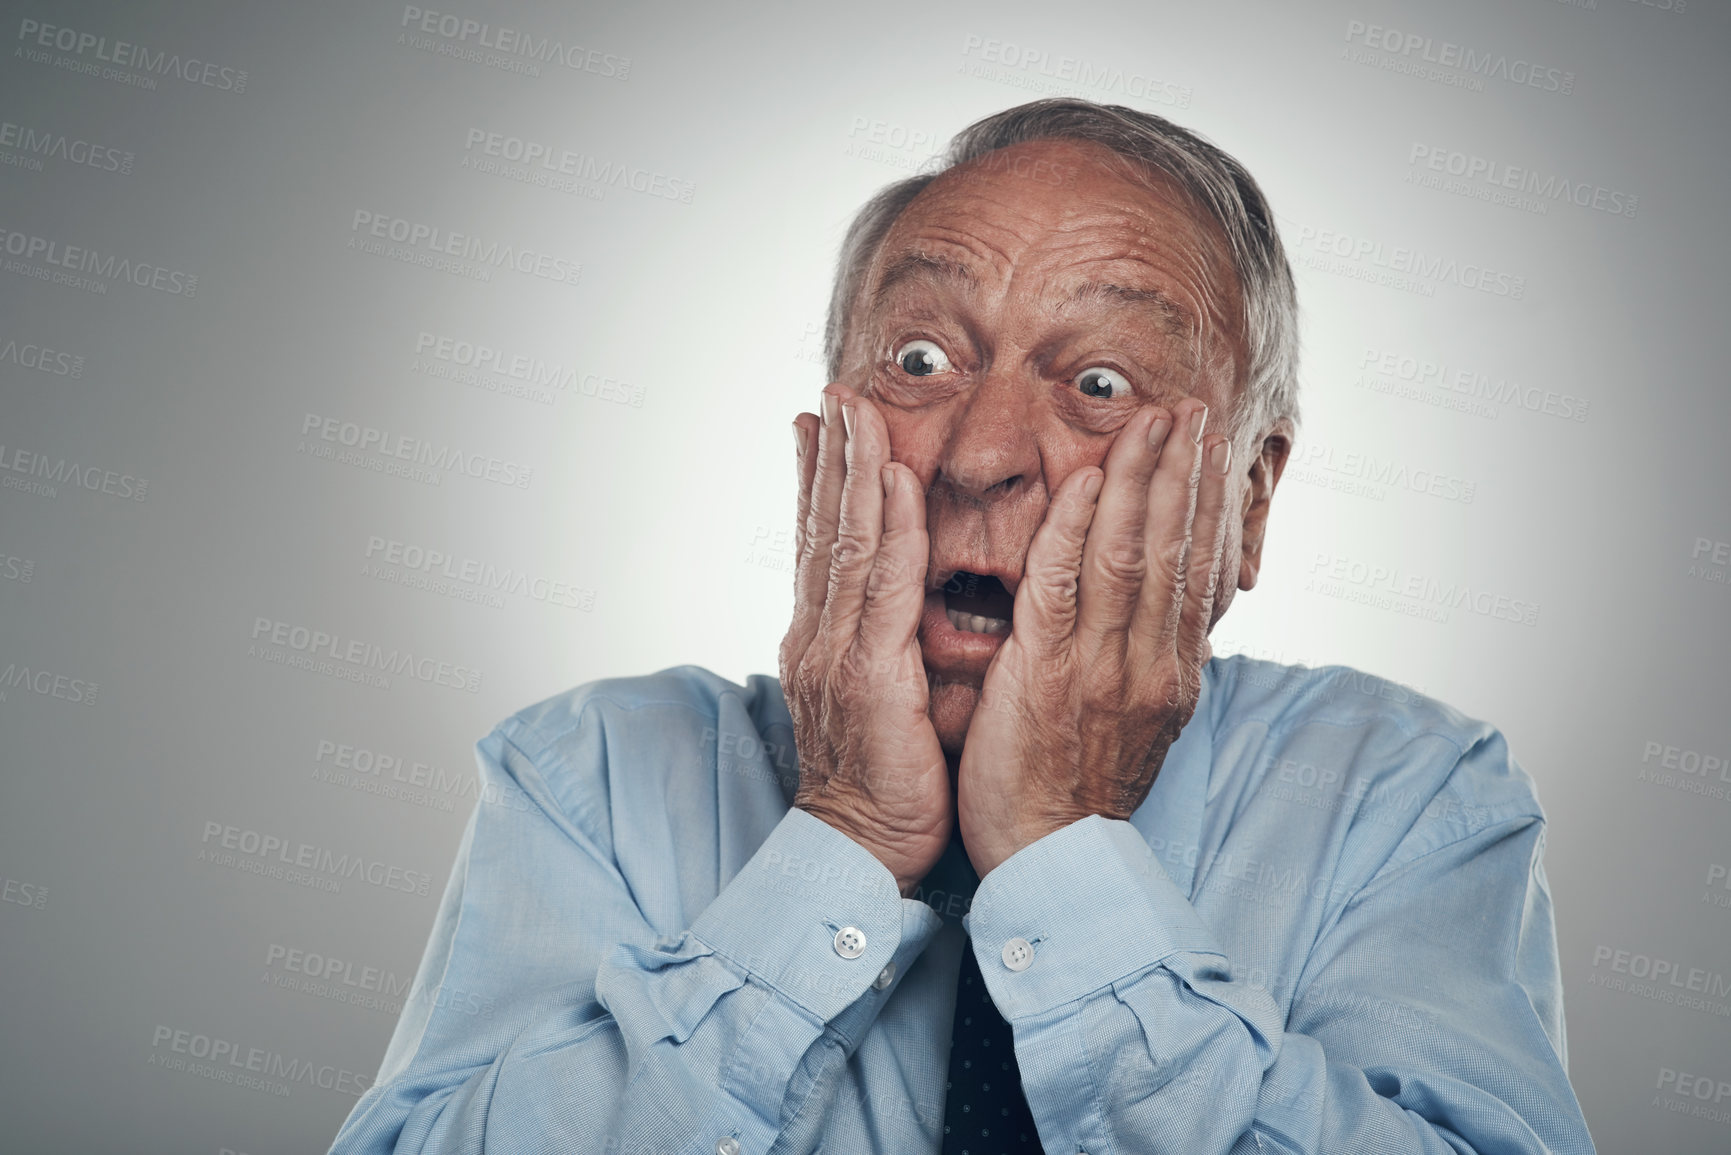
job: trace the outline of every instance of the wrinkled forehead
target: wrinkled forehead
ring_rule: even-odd
[[[1123,298],[1141,294],[1167,303],[1170,319],[1199,341],[1217,337],[1236,350],[1241,332],[1239,287],[1222,229],[1171,177],[1151,171],[1092,142],[1039,140],[999,150],[941,174],[914,198],[889,229],[872,262],[855,316],[868,316],[885,305],[905,284],[939,283],[960,292],[1046,295],[1054,302],[1099,289]]]

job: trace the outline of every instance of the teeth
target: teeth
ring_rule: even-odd
[[[946,615],[953,627],[959,631],[984,634],[996,636],[1007,635],[1010,631],[1010,621],[973,614],[962,613],[946,607]]]

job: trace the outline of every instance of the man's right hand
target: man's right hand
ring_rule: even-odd
[[[793,722],[800,769],[795,805],[822,819],[873,852],[893,874],[904,897],[930,871],[949,841],[953,817],[948,766],[928,713],[929,687],[916,633],[924,604],[929,550],[923,490],[912,469],[891,461],[888,428],[873,402],[842,385],[830,384],[821,397],[822,418],[806,412],[794,420],[800,469],[794,613],[779,653],[781,684]]]

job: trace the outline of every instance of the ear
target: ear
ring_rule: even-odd
[[[1290,422],[1283,417],[1262,439],[1250,464],[1243,502],[1243,519],[1237,588],[1246,591],[1253,589],[1257,580],[1271,499],[1290,455],[1294,431]]]

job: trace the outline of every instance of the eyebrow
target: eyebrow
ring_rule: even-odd
[[[1193,329],[1193,320],[1189,310],[1157,288],[1132,288],[1104,282],[1089,281],[1082,284],[1071,295],[1068,303],[1088,305],[1104,300],[1139,306],[1151,306],[1160,317],[1169,335],[1179,338],[1188,335]]]
[[[950,283],[969,290],[978,289],[978,277],[969,267],[957,260],[916,251],[905,254],[891,262],[882,275],[873,295],[873,307],[880,307],[900,284],[914,280],[926,280]]]

